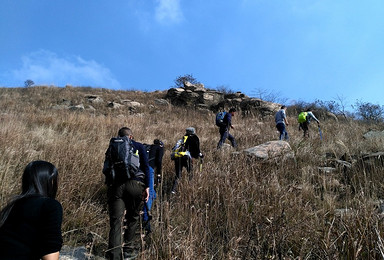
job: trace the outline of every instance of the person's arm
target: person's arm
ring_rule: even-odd
[[[287,125],[288,127],[289,124],[287,119],[286,112],[285,110],[282,110],[282,115],[285,125]]]
[[[319,121],[312,112],[308,112],[308,116],[309,114],[311,118],[312,117],[319,125],[321,123]]]
[[[148,202],[149,198],[149,187],[147,187],[144,192],[144,193],[143,197],[145,202]]]
[[[59,258],[59,251],[57,252],[52,253],[42,256],[42,258],[40,259],[45,260],[58,260]]]
[[[44,202],[42,209],[42,213],[41,220],[42,227],[40,231],[42,239],[41,240],[41,248],[39,248],[40,254],[43,260],[55,260],[59,259],[59,252],[62,246],[63,242],[61,232],[61,226],[62,222],[63,210],[61,205],[57,200],[47,198]]]
[[[229,112],[227,115],[228,126],[233,129],[234,129],[234,126],[232,124],[232,116]]]

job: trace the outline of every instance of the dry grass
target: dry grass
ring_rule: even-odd
[[[315,125],[310,129],[312,137],[304,140],[294,123],[295,117],[290,120],[293,125],[288,128],[291,139],[290,144],[295,153],[296,161],[277,161],[263,162],[249,159],[242,155],[232,156],[230,150],[216,151],[218,136],[217,128],[213,124],[214,114],[210,112],[172,107],[157,106],[153,101],[164,93],[152,93],[85,88],[34,87],[15,89],[0,89],[1,120],[0,137],[0,205],[4,205],[11,195],[18,193],[21,173],[25,165],[32,160],[40,159],[50,161],[58,167],[60,176],[60,188],[58,198],[64,209],[63,231],[65,245],[87,245],[94,253],[101,254],[106,248],[108,225],[108,215],[106,209],[106,192],[101,172],[105,151],[110,137],[114,136],[120,127],[128,126],[133,129],[136,140],[149,143],[157,137],[165,142],[164,171],[163,181],[153,208],[154,217],[152,239],[140,259],[353,259],[380,258],[384,257],[383,226],[382,215],[377,213],[376,202],[384,198],[383,187],[383,162],[368,164],[361,160],[361,155],[384,150],[383,141],[368,141],[362,139],[362,134],[372,126],[353,121],[338,122],[326,121],[322,123],[323,141],[319,139]],[[188,126],[194,126],[201,140],[202,150],[205,154],[203,171],[199,173],[196,161],[193,181],[182,178],[179,194],[170,198],[169,191],[174,177],[173,164],[169,156],[170,149]],[[278,138],[272,118],[246,118],[234,117],[235,129],[233,133],[241,148],[248,148]],[[90,94],[99,95],[105,101],[135,100],[146,105],[133,112],[126,108],[112,109],[103,104],[90,104],[85,97]],[[329,156],[353,162],[352,169],[340,167],[334,172],[328,173],[317,170],[319,166],[331,166],[333,162]],[[61,104],[65,99],[75,106],[82,103],[86,108],[91,105],[96,109],[78,112],[52,108]]]

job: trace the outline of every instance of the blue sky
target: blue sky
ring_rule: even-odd
[[[0,0],[0,87],[24,86],[25,79],[32,79],[36,85],[75,86],[85,86],[152,91],[169,89],[177,76],[191,74],[208,88],[215,88],[221,86],[253,96],[262,91],[273,93],[288,104],[295,101],[334,100],[341,96],[347,104],[353,104],[356,100],[384,105],[384,0],[358,0],[198,0],[37,0]]]

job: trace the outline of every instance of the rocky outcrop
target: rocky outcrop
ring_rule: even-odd
[[[281,105],[279,104],[265,101],[255,98],[251,98],[240,92],[226,94],[218,91],[206,89],[203,84],[192,84],[188,82],[185,82],[183,88],[172,88],[168,90],[165,98],[170,101],[171,104],[178,106],[183,106],[209,109],[215,112],[221,110],[225,110],[231,107],[235,107],[245,115],[248,114],[258,114],[262,116],[271,115],[278,111]]]

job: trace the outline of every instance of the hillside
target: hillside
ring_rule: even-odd
[[[380,258],[384,256],[383,234],[384,230],[381,199],[384,199],[382,153],[384,149],[384,140],[379,138],[364,139],[363,135],[371,129],[383,130],[383,125],[372,125],[350,120],[319,118],[324,139],[320,140],[315,124],[310,127],[311,138],[303,139],[296,123],[296,111],[288,109],[290,143],[295,159],[276,159],[262,160],[245,155],[241,150],[278,139],[273,117],[250,114],[243,116],[239,113],[232,119],[236,129],[231,132],[237,140],[239,147],[236,154],[231,148],[216,150],[219,134],[214,122],[214,113],[206,109],[194,109],[155,102],[165,97],[166,92],[115,91],[106,89],[67,87],[32,87],[28,88],[0,88],[1,119],[0,138],[0,203],[2,207],[11,196],[20,192],[20,178],[25,165],[32,160],[40,159],[50,161],[58,168],[60,177],[58,200],[62,203],[64,211],[63,233],[64,243],[70,246],[87,246],[91,253],[102,256],[108,239],[108,218],[106,200],[106,189],[101,171],[108,142],[123,125],[132,128],[136,140],[150,144],[156,137],[164,142],[166,151],[163,161],[163,178],[153,209],[153,232],[140,259],[315,259],[355,259]],[[184,177],[180,183],[180,193],[170,197],[171,185],[174,179],[174,166],[170,158],[170,149],[190,125],[195,127],[205,156],[201,173],[197,166],[192,182]]]

